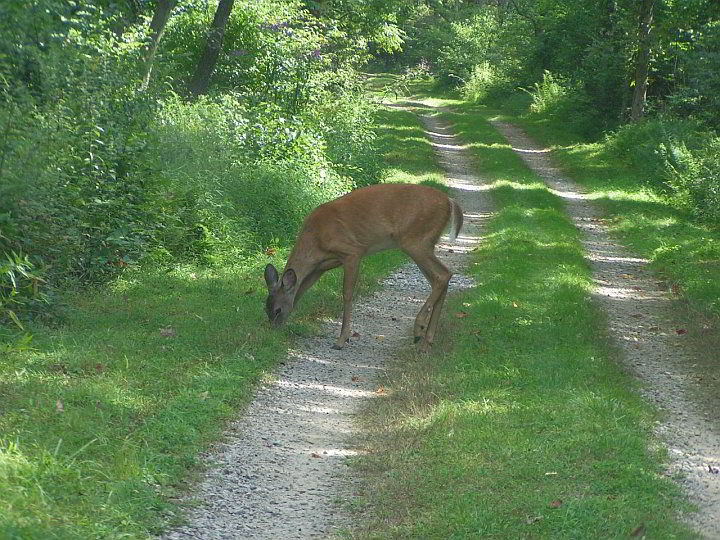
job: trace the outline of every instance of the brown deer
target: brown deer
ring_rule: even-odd
[[[301,296],[328,270],[340,266],[344,268],[343,294],[344,310],[341,333],[333,348],[341,349],[350,338],[351,306],[353,291],[358,276],[360,261],[366,255],[388,249],[401,249],[414,260],[431,285],[432,291],[416,318],[414,325],[415,343],[423,339],[426,352],[432,345],[438,320],[452,274],[434,255],[435,246],[446,227],[450,224],[450,236],[454,239],[460,231],[463,221],[463,213],[458,204],[441,191],[427,186],[407,184],[381,184],[358,189],[318,207],[307,218],[280,278],[273,264],[266,265],[264,276],[269,293],[266,303],[267,314],[272,324],[278,326],[285,322]]]

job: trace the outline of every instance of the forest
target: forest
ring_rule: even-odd
[[[575,230],[560,202],[536,186],[486,119],[505,116],[545,141],[565,166],[598,192],[612,233],[648,259],[666,287],[714,321],[720,311],[720,3],[711,0],[1,0],[0,15],[0,536],[11,538],[147,538],[181,522],[178,499],[192,483],[202,456],[251,398],[254,390],[286,358],[294,340],[317,332],[316,320],[338,314],[340,280],[330,272],[306,298],[286,331],[274,334],[266,324],[262,270],[270,260],[281,268],[305,216],[318,205],[357,188],[385,182],[445,182],[416,109],[385,106],[416,94],[448,105],[438,116],[450,120],[476,158],[477,175],[488,174],[497,207],[496,226],[474,255],[478,299],[450,299],[451,337],[440,345],[440,361],[408,365],[432,399],[376,422],[401,425],[396,446],[408,452],[391,465],[359,465],[380,470],[380,502],[367,495],[382,523],[361,521],[353,537],[447,537],[459,523],[490,523],[484,533],[547,537],[591,537],[602,517],[605,536],[626,535],[641,517],[649,524],[684,506],[658,470],[652,411],[629,388],[604,340],[606,321],[587,304],[592,280]],[[519,461],[505,463],[511,452],[495,455],[493,475],[524,475],[537,457],[537,486],[525,477],[496,496],[496,484],[465,490],[466,469],[453,469],[451,452],[423,446],[426,435],[448,445],[461,438],[465,410],[469,425],[499,410],[510,419],[468,443],[456,460],[465,466],[477,443],[499,449],[514,436]],[[578,506],[532,499],[564,470],[573,470],[569,492],[594,492]],[[402,472],[426,450],[430,463],[442,462],[449,477],[430,487]],[[359,293],[370,291],[403,260],[389,256],[364,262]],[[556,517],[523,515],[512,533],[502,528],[517,515],[513,497],[525,496]],[[487,383],[500,401],[506,392],[528,402],[496,405],[481,392]],[[667,521],[659,537],[684,537],[685,525]],[[454,514],[455,495],[481,517]],[[491,505],[504,496],[510,501],[506,514]],[[597,440],[614,461],[593,455]],[[693,333],[678,325],[671,337]],[[542,438],[557,435],[556,447]]]
[[[291,238],[302,216],[317,203],[355,187],[382,181],[372,129],[375,106],[363,90],[364,71],[393,71],[408,79],[431,76],[440,87],[455,88],[469,101],[521,101],[531,114],[564,120],[565,128],[593,141],[606,137],[617,153],[647,174],[647,184],[692,209],[699,219],[716,222],[720,214],[720,148],[716,133],[720,120],[720,7],[711,0],[599,0],[580,4],[561,0],[413,1],[207,1],[140,0],[83,2],[56,0],[10,1],[0,6],[0,132],[0,252],[0,310],[5,322],[21,328],[21,318],[52,316],[53,294],[59,289],[107,282],[128,268],[191,261],[213,264],[248,257]]]

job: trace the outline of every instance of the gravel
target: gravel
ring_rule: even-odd
[[[355,416],[368,400],[382,399],[386,392],[377,382],[394,350],[413,348],[412,323],[430,291],[427,282],[413,263],[401,268],[382,282],[382,289],[372,296],[358,299],[353,309],[353,337],[350,344],[340,351],[330,349],[341,325],[338,321],[328,321],[318,337],[298,339],[287,360],[267,383],[262,385],[243,416],[229,427],[223,443],[206,457],[207,473],[186,501],[197,503],[187,517],[187,524],[169,532],[161,538],[169,540],[196,538],[212,540],[238,538],[269,539],[324,538],[339,532],[348,525],[347,501],[352,498],[353,479],[347,465],[348,457],[359,453],[351,444]],[[447,171],[454,197],[465,211],[465,226],[453,244],[443,238],[437,248],[438,256],[455,272],[466,264],[467,253],[477,244],[480,228],[489,214],[488,196],[479,187],[479,180],[472,175],[462,147],[456,143],[446,126],[433,117],[424,117],[435,147]],[[472,280],[457,273],[451,280],[450,291],[471,287]]]

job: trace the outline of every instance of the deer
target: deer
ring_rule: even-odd
[[[303,295],[326,271],[342,266],[344,271],[343,282],[343,315],[340,336],[331,348],[340,350],[348,343],[351,333],[351,313],[353,292],[359,274],[360,262],[367,255],[389,249],[401,249],[414,261],[431,285],[431,292],[415,319],[413,330],[415,344],[423,340],[423,349],[426,353],[432,346],[441,310],[452,274],[435,255],[435,246],[449,224],[451,241],[457,237],[463,224],[463,213],[458,203],[440,190],[428,186],[412,184],[378,184],[354,190],[345,195],[319,206],[308,215],[297,238],[281,277],[273,264],[266,264],[264,275],[269,294],[266,301],[266,312],[272,326],[278,327],[285,323],[293,309]]]

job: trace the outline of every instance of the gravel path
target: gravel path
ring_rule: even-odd
[[[596,282],[595,299],[607,315],[611,333],[620,349],[622,360],[629,370],[643,381],[644,393],[665,414],[655,430],[669,447],[671,460],[667,474],[677,478],[700,510],[686,517],[689,524],[707,538],[720,538],[720,421],[720,404],[716,357],[708,363],[709,340],[697,335],[697,323],[690,326],[688,310],[673,298],[666,285],[651,273],[647,267],[649,261],[635,257],[610,237],[600,209],[591,201],[591,197],[553,165],[549,151],[536,144],[518,128],[502,122],[493,122],[494,127],[504,135],[514,149],[535,172],[539,174],[555,194],[563,198],[576,225],[584,234],[584,242]],[[708,325],[704,330],[713,331]]]
[[[353,312],[353,329],[358,333],[341,352],[330,348],[339,330],[339,321],[329,322],[317,338],[300,339],[286,361],[267,384],[263,385],[243,416],[228,429],[224,442],[207,456],[208,472],[192,494],[199,504],[189,515],[188,524],[167,533],[163,538],[173,540],[192,538],[211,539],[251,538],[256,539],[321,538],[331,536],[348,524],[342,503],[352,496],[352,482],[345,460],[358,452],[349,443],[353,429],[353,417],[369,399],[382,399],[384,392],[377,382],[394,350],[413,347],[412,322],[429,293],[429,286],[414,264],[408,264],[383,281],[382,291],[356,302]],[[459,237],[451,244],[444,238],[438,246],[438,255],[454,273],[464,267],[468,252],[478,242],[479,232],[490,211],[488,197],[470,170],[464,148],[456,143],[447,126],[431,116],[424,118],[440,160],[446,169],[453,196],[464,210],[465,224]],[[450,282],[450,291],[472,286],[471,280],[457,273]],[[421,104],[406,104],[414,110]]]

